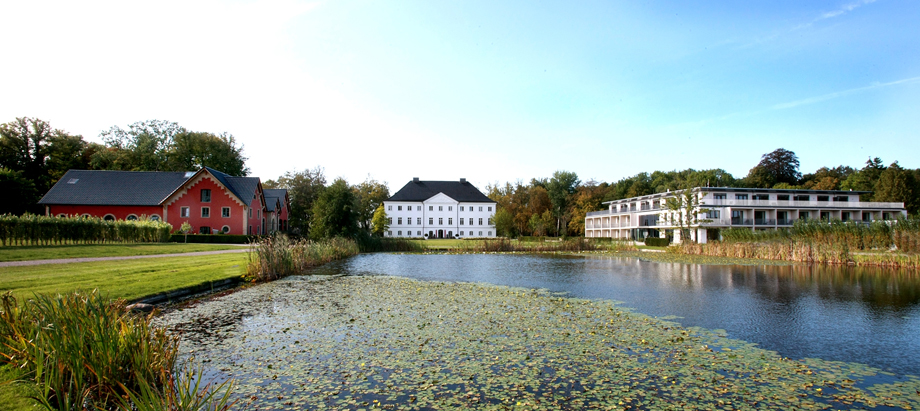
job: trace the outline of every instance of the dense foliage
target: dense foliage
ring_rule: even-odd
[[[0,215],[0,242],[3,246],[18,245],[43,245],[80,244],[114,242],[169,242],[172,226],[166,222],[142,220],[130,221],[123,220],[109,221],[93,217],[51,217],[27,214],[22,216]]]

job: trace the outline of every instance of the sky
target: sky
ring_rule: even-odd
[[[190,130],[232,134],[243,146],[252,175],[271,180],[286,172],[322,167],[328,180],[341,177],[355,184],[370,178],[388,183],[392,193],[416,176],[426,181],[466,178],[478,186],[547,177],[557,170],[575,171],[581,179],[612,182],[644,171],[723,168],[740,179],[766,154],[780,147],[797,153],[803,174],[840,164],[861,168],[870,156],[920,169],[920,2],[911,0],[674,2],[620,1],[257,1],[229,0],[133,2],[128,1],[34,1],[0,3],[0,82],[0,123],[26,116],[48,121],[54,127],[99,143],[102,130],[151,119],[173,121]]]

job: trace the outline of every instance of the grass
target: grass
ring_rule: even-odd
[[[0,248],[0,262],[52,259],[129,256],[167,254],[235,249],[241,246],[218,244],[187,244],[165,243],[136,243],[138,244],[72,245],[48,246],[27,246],[5,247]]]
[[[0,385],[0,408],[12,411],[27,411],[34,410],[37,403],[29,398],[28,398],[30,391],[25,385],[9,383],[11,384]],[[0,368],[0,382],[15,380],[20,378],[21,374],[14,369],[7,365],[2,365]]]
[[[35,293],[54,294],[96,289],[112,298],[122,298],[130,300],[213,281],[243,276],[247,262],[247,253],[187,257],[153,258],[132,260],[10,267],[0,268],[0,292],[11,291],[15,297],[21,300],[30,297]]]

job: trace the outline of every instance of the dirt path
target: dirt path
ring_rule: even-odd
[[[0,262],[0,268],[5,267],[30,266],[52,264],[62,264],[87,262],[111,261],[150,258],[179,257],[198,256],[248,252],[248,249],[239,249],[210,251],[181,253],[127,256],[101,257],[72,258],[58,259],[34,260],[22,261]]]

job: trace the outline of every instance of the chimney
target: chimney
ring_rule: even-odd
[[[462,184],[466,183],[466,178],[460,178],[460,183]]]
[[[419,179],[418,177],[414,177],[413,179],[413,183],[419,183]]]

